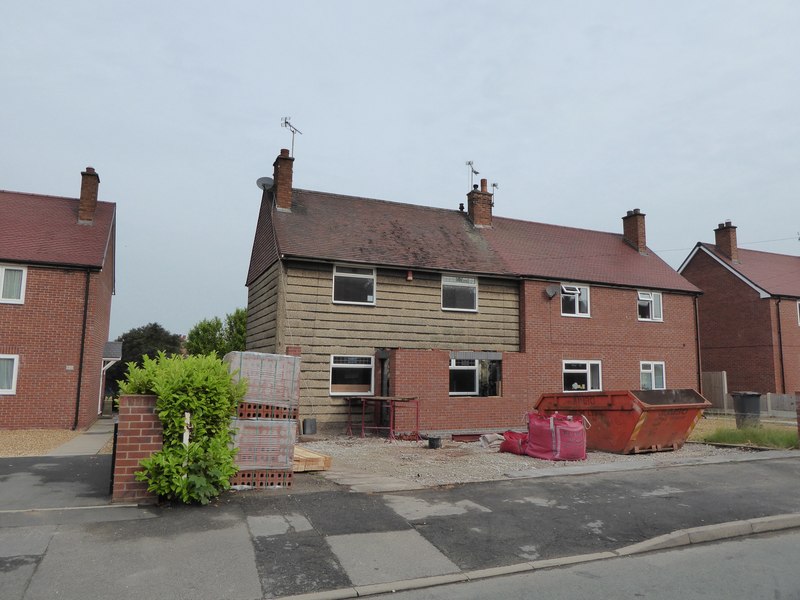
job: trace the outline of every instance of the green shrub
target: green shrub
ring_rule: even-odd
[[[229,479],[237,471],[234,461],[236,450],[231,447],[231,418],[239,401],[244,395],[246,383],[242,381],[234,384],[226,366],[216,355],[170,356],[160,353],[155,360],[145,357],[141,368],[130,362],[126,379],[121,385],[121,392],[127,394],[153,394],[157,396],[156,411],[163,426],[163,449],[140,462],[143,470],[136,473],[137,479],[148,483],[148,490],[164,498],[205,504],[229,486]],[[191,414],[189,445],[183,443],[185,411]]]

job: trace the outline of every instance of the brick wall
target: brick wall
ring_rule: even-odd
[[[704,371],[727,371],[728,390],[736,391],[781,392],[779,351],[773,340],[777,340],[776,300],[760,298],[757,292],[703,252],[698,252],[683,272],[684,276],[704,291],[699,301],[702,367]],[[791,366],[793,347],[795,364],[799,366],[800,336],[797,332],[797,318],[792,319],[792,311],[796,311],[796,303],[782,301],[781,308],[786,366]],[[787,384],[787,392],[796,391]]]
[[[148,491],[145,483],[136,481],[134,473],[140,469],[139,461],[162,449],[163,434],[161,422],[155,412],[156,396],[134,395],[136,396],[121,396],[119,400],[119,415],[113,481],[112,502],[154,502],[157,498]]]
[[[28,267],[24,305],[0,304],[0,354],[19,355],[18,376],[16,394],[0,396],[0,427],[9,429],[30,428],[73,428],[79,370],[86,278],[86,271],[52,268]],[[91,272],[89,278],[89,295],[78,429],[86,428],[96,419],[100,410],[100,386],[103,347],[108,338],[112,294],[114,282],[113,237],[105,268],[100,272]]]

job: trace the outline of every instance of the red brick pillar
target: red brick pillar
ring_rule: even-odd
[[[141,470],[139,463],[141,459],[148,457],[162,448],[163,438],[162,425],[155,412],[156,396],[140,395],[119,397],[119,411],[115,463],[114,468],[112,502],[156,502],[156,496],[147,491],[146,483],[136,481],[135,472]]]

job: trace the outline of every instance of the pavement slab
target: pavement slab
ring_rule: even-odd
[[[410,579],[457,573],[460,569],[415,530],[404,531],[342,535],[328,537],[327,542],[342,565],[354,585],[361,586]]]
[[[263,597],[253,550],[245,521],[234,513],[197,509],[194,515],[175,512],[166,518],[106,523],[76,526],[60,526],[53,536],[25,595],[25,600],[50,600],[55,597],[75,599],[104,597],[119,600],[150,598],[166,600],[217,600],[221,598],[256,599]]]

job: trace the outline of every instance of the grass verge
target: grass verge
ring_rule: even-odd
[[[727,428],[720,428],[703,436],[702,441],[710,443],[744,445],[770,448],[791,449],[800,448],[797,429],[770,428],[745,428],[741,429]]]

